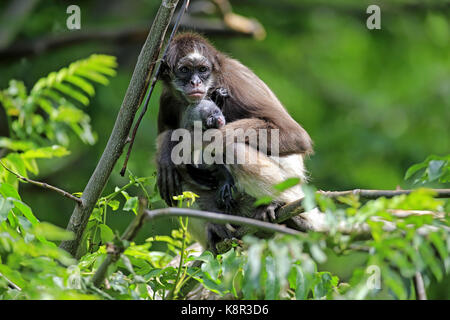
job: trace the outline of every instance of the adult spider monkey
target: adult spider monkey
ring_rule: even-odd
[[[220,129],[225,137],[230,130],[255,130],[257,136],[256,145],[247,136],[243,142],[227,137],[224,141],[223,157],[231,147],[234,155],[244,155],[246,159],[256,159],[256,162],[227,164],[236,184],[237,190],[235,200],[238,205],[231,214],[266,219],[274,218],[274,211],[279,204],[296,200],[303,197],[300,184],[279,194],[273,191],[272,186],[291,177],[299,177],[303,183],[305,179],[303,158],[312,152],[312,142],[308,134],[288,113],[267,85],[247,67],[214,48],[204,37],[194,33],[184,33],[176,36],[169,46],[161,77],[163,84],[158,119],[157,163],[158,171],[158,185],[161,196],[169,206],[174,205],[172,196],[181,194],[183,190],[189,190],[201,195],[195,204],[202,210],[225,212],[217,206],[214,177],[204,170],[200,172],[191,166],[176,166],[171,159],[172,148],[178,143],[170,140],[173,130],[180,128],[184,112],[188,106],[210,96],[221,108],[227,124]],[[199,242],[213,249],[216,242],[232,236],[231,228],[193,220],[189,223],[192,232]],[[253,207],[254,200],[269,195],[276,201],[270,205],[257,208]]]

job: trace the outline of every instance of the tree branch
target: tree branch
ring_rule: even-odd
[[[16,35],[20,30],[20,28],[27,18],[31,13],[39,1],[40,0],[14,0],[9,3],[4,10],[4,11],[0,20],[0,49],[6,48],[14,39]]]
[[[152,81],[143,107],[136,123],[133,129],[131,137],[128,137],[127,142],[129,142],[128,150],[120,173],[121,176],[124,176],[134,143],[138,128],[148,108],[148,105],[155,86],[158,79],[160,75],[161,65],[161,61],[157,67],[155,74]],[[177,30],[182,17],[189,5],[189,0],[184,0],[182,7],[178,15],[164,51],[162,55],[162,59],[165,59],[168,49],[170,43]]]
[[[379,190],[357,189],[353,190],[343,191],[318,191],[318,193],[331,198],[336,198],[341,196],[345,196],[353,194],[353,195],[357,195],[361,198],[366,199],[376,199],[382,197],[390,198],[396,196],[405,194],[406,196],[415,190]],[[432,189],[436,194],[436,198],[450,198],[450,189]]]
[[[122,153],[126,141],[136,113],[142,102],[162,46],[163,40],[178,2],[178,0],[163,0],[152,25],[151,29],[140,53],[129,85],[120,109],[113,129],[104,151],[82,194],[83,204],[75,207],[66,229],[75,233],[75,240],[63,241],[60,247],[77,257],[77,252],[90,215],[107,182],[116,163]]]
[[[55,49],[76,45],[82,43],[100,41],[103,43],[110,42],[136,42],[140,42],[145,39],[148,32],[148,26],[137,25],[112,29],[110,28],[104,30],[100,29],[84,30],[56,35],[43,36],[35,40],[22,41],[14,43],[10,46],[0,50],[0,60],[16,59],[26,56],[38,55],[49,51]],[[228,28],[222,20],[218,19],[199,18],[186,15],[180,25],[180,30],[195,30],[210,36],[214,35],[223,36],[244,36],[249,37],[253,34],[241,32]]]
[[[65,197],[75,201],[79,204],[82,204],[82,199],[75,196],[61,189],[43,182],[32,180],[21,175],[15,172],[10,169],[1,161],[0,160],[0,164],[9,172],[14,175],[19,179],[25,182],[27,182],[45,189],[51,190],[56,192],[60,194]]]
[[[272,222],[277,223],[287,223],[288,226],[302,232],[314,231],[321,232],[328,232],[329,228],[326,222],[325,214],[316,210],[305,211],[302,205],[303,199],[299,199],[285,205],[278,210],[276,214],[276,219]],[[358,195],[364,199],[375,199],[381,197],[392,197],[405,194],[407,195],[415,190],[374,190],[356,189],[345,191],[317,191],[317,193],[331,198],[335,198],[352,194]],[[350,229],[343,225],[339,226],[340,231],[347,234],[356,233],[362,236],[370,236],[370,229],[367,225],[363,224],[362,225],[354,226]],[[450,198],[450,189],[431,189],[436,193],[435,197],[440,198]],[[249,233],[254,233],[257,229],[246,226],[238,230],[236,236],[239,237]],[[393,214],[405,216],[415,214],[434,214],[433,212],[415,211],[401,211]],[[386,221],[385,226],[386,231],[392,231],[394,227]],[[419,231],[424,233],[429,232],[427,228],[422,227]]]
[[[427,298],[424,283],[422,276],[420,272],[416,272],[413,279],[416,296],[416,300],[427,300]]]

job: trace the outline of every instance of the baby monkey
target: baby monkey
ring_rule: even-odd
[[[219,208],[224,209],[226,213],[229,213],[236,204],[233,198],[233,192],[235,189],[235,182],[230,172],[224,164],[215,164],[213,165],[203,164],[197,165],[187,165],[187,170],[195,180],[202,180],[201,183],[210,187],[218,189],[217,200],[217,204]],[[226,123],[225,117],[219,107],[212,101],[207,99],[201,100],[201,101],[190,104],[183,114],[181,122],[182,127],[190,131],[194,130],[194,122],[197,121],[201,122],[203,130],[212,129],[221,129]],[[205,177],[211,177],[205,182]]]
[[[189,105],[183,115],[181,123],[182,123],[182,127],[189,130],[193,130],[195,121],[201,121],[203,130],[210,129],[218,129],[224,126],[226,122],[223,114],[219,107],[212,101],[204,99],[199,102],[194,103]]]

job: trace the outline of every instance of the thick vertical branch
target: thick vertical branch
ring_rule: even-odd
[[[104,151],[82,194],[82,204],[76,205],[66,229],[75,233],[75,240],[63,241],[60,247],[64,249],[73,255],[76,256],[80,243],[90,215],[107,182],[114,167],[122,152],[135,116],[136,112],[141,104],[160,51],[164,38],[166,32],[177,4],[179,0],[163,0],[148,36],[141,51],[130,82],[116,120],[114,127]]]

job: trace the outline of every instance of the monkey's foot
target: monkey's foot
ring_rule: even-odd
[[[282,205],[281,203],[273,202],[270,204],[257,207],[255,213],[255,219],[256,219],[267,222],[274,222],[276,219],[276,212]]]
[[[211,223],[207,223],[207,236],[208,240],[209,248],[214,254],[218,253],[216,245],[222,241],[226,239],[233,239],[233,234],[234,228],[230,225],[224,225]]]

